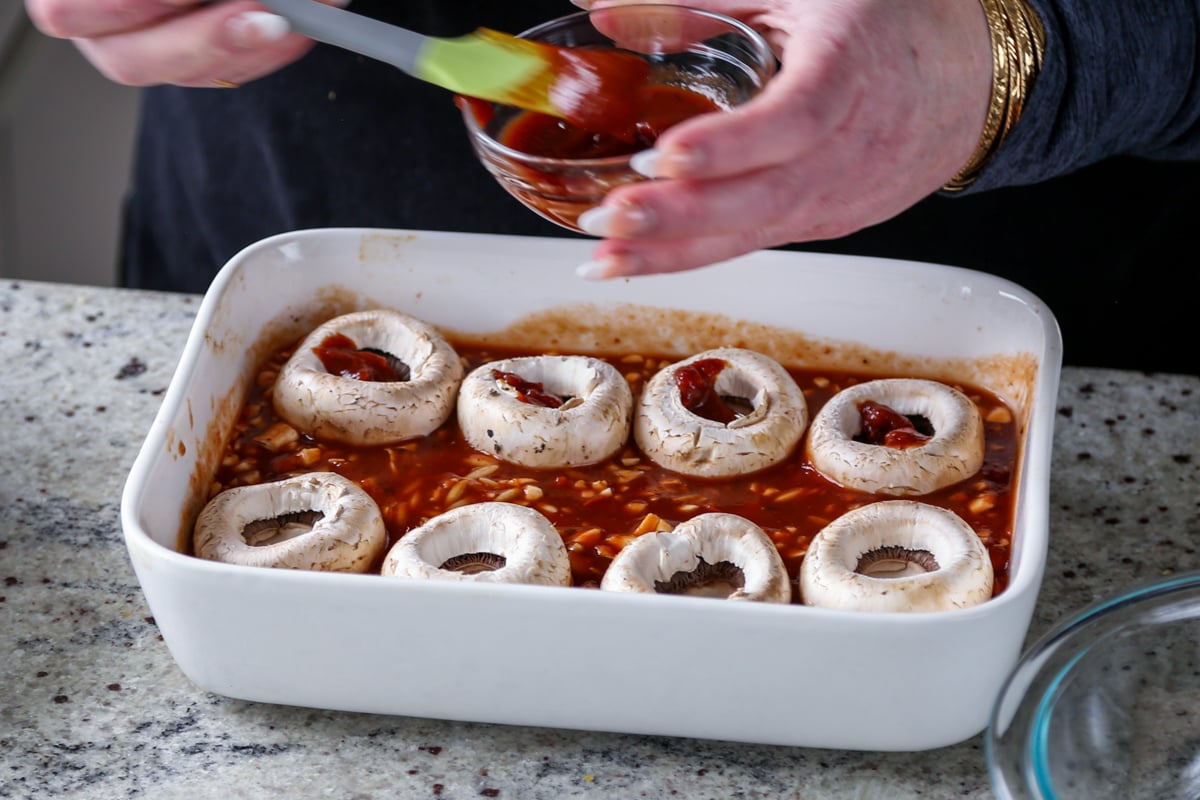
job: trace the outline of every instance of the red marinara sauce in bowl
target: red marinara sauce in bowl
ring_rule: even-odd
[[[577,13],[542,24],[518,35],[567,48],[618,48],[647,60],[645,82],[630,86],[621,97],[597,97],[592,101],[608,115],[603,124],[587,125],[573,115],[573,121],[471,98],[458,98],[475,153],[504,189],[539,215],[577,233],[579,215],[602,201],[607,192],[621,185],[647,179],[630,166],[632,156],[653,146],[658,137],[671,126],[700,114],[726,111],[753,98],[776,72],[776,59],[764,38],[747,25],[722,15],[681,6],[635,5]],[[583,96],[588,88],[575,79],[563,91]]]

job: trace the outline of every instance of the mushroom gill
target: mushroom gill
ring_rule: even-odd
[[[660,594],[680,594],[711,597],[728,597],[743,589],[745,585],[745,575],[741,568],[729,561],[722,561],[712,564],[700,558],[696,567],[689,571],[678,571],[665,581],[655,580],[654,585],[655,591]]]
[[[669,531],[652,531],[641,534],[617,553],[601,580],[601,590],[653,594],[669,594],[786,603],[791,601],[791,586],[783,561],[770,537],[757,525],[744,517],[724,512],[713,512],[698,515],[677,525]]]
[[[408,381],[412,379],[412,370],[410,366],[399,357],[387,351],[380,348],[370,347],[365,347],[360,349],[364,353],[376,355],[382,358],[386,366],[394,375],[393,380],[400,382]]]
[[[460,554],[450,557],[439,565],[439,569],[449,571],[457,572],[468,575],[499,570],[505,567],[507,560],[504,556],[486,552],[473,552]]]
[[[318,521],[324,519],[324,513],[315,509],[281,514],[276,516],[249,521],[243,528],[241,535],[244,541],[251,546],[264,546],[292,539],[311,532]]]
[[[934,572],[940,568],[936,558],[930,551],[923,549],[915,549],[892,545],[874,549],[861,554],[854,569],[856,573],[870,577],[885,578],[895,578]]]

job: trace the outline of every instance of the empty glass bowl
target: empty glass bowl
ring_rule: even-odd
[[[1179,576],[1140,588],[1094,606],[1047,634],[1021,659],[997,701],[986,734],[987,759],[993,788],[1000,800],[1159,800],[1200,799],[1200,573]]]
[[[562,47],[619,48],[638,54],[650,63],[651,85],[653,89],[679,90],[699,96],[714,110],[728,110],[754,97],[775,73],[777,62],[766,40],[749,26],[718,14],[682,6],[638,4],[577,13],[545,23],[518,35]],[[653,144],[644,137],[617,153],[597,136],[578,142],[579,156],[562,157],[557,149],[548,156],[544,137],[517,134],[531,122],[530,112],[507,106],[473,100],[460,102],[470,138],[479,159],[504,189],[538,214],[568,229],[579,232],[578,215],[601,202],[607,192],[620,185],[646,179],[629,165],[632,154]]]

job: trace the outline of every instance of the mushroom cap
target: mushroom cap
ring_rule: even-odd
[[[787,458],[797,446],[808,423],[807,403],[802,391],[784,367],[766,355],[740,348],[717,348],[696,354],[662,369],[648,381],[636,405],[633,428],[636,443],[645,455],[665,469],[692,476],[710,478],[749,474],[767,468]],[[677,369],[709,359],[724,361],[725,366],[716,377],[714,389],[722,396],[744,398],[753,406],[753,411],[726,424],[695,414],[687,408],[674,379]]]
[[[392,546],[384,560],[381,573],[390,576],[448,580],[569,586],[571,581],[569,556],[561,536],[551,522],[534,508],[504,502],[483,502],[458,507],[442,513],[404,535]],[[468,554],[492,554],[504,558],[503,566],[493,570],[469,573],[442,568],[450,559]]]
[[[984,456],[984,426],[978,408],[964,393],[949,385],[931,379],[875,379],[848,387],[834,395],[816,414],[808,431],[806,450],[808,458],[818,471],[841,486],[861,491],[896,496],[922,495],[971,477],[982,467]],[[869,400],[876,401],[903,415],[925,417],[933,427],[933,435],[921,445],[900,448],[856,441],[852,438],[861,432],[862,419],[858,404]]]
[[[670,583],[679,573],[694,574],[705,569],[702,565],[731,564],[741,572],[742,586],[728,595],[726,599],[788,603],[791,599],[791,585],[784,563],[770,537],[755,523],[736,514],[713,512],[695,516],[669,531],[644,533],[620,550],[606,571],[601,582],[601,590],[646,593],[661,593],[657,585]]]
[[[306,337],[283,366],[275,384],[273,400],[277,412],[294,427],[314,436],[360,446],[389,444],[430,434],[446,421],[452,413],[464,369],[458,354],[438,330],[417,318],[390,309],[375,309],[340,315],[318,326]],[[328,373],[314,350],[329,337],[338,333],[351,339],[359,349],[382,351],[402,360],[409,368],[411,376],[408,381],[366,381]]]
[[[840,516],[817,534],[802,561],[799,576],[801,601],[808,605],[854,610],[894,612],[907,611],[937,611],[974,606],[992,597],[994,571],[987,550],[977,534],[963,519],[950,510],[913,500],[889,500],[867,504]],[[860,561],[874,553],[922,553],[932,557],[931,570],[893,577],[870,576],[859,571]]]
[[[461,383],[457,404],[457,420],[465,438],[475,448],[502,460],[532,468],[556,468],[588,465],[602,461],[617,452],[627,441],[631,422],[633,399],[628,382],[616,368],[602,359],[579,355],[543,355],[505,359],[484,364],[471,371]],[[531,383],[541,384],[547,393],[570,400],[556,409],[523,401],[512,386],[494,376],[494,371],[514,374]]]
[[[195,522],[193,541],[196,554],[205,559],[249,566],[364,573],[373,565],[386,546],[386,531],[380,510],[368,493],[353,481],[331,472],[314,472],[273,482],[227,489],[208,502]],[[254,524],[273,520],[283,523],[264,531],[265,543],[257,544],[249,530]],[[304,520],[291,525],[287,524],[289,518]]]

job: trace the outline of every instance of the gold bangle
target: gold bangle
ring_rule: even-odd
[[[989,31],[992,57],[992,87],[984,126],[974,152],[957,174],[941,188],[948,192],[962,191],[972,183],[1017,123],[1041,66],[1045,45],[1045,32],[1040,18],[1025,0],[980,0]]]

